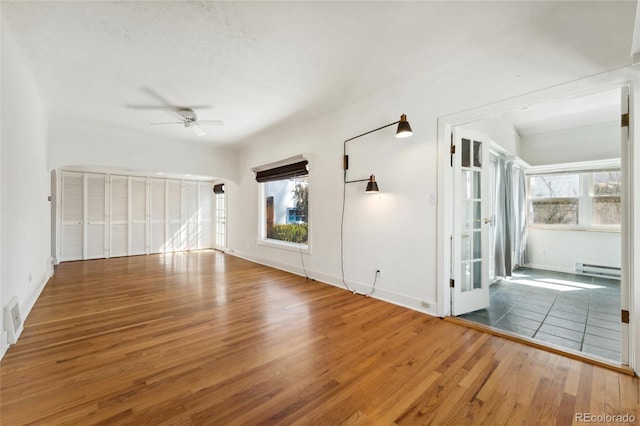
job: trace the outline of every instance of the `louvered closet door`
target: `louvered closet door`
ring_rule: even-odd
[[[198,248],[203,249],[213,248],[212,226],[213,212],[213,198],[214,194],[212,190],[212,184],[205,182],[199,182],[199,206],[200,216],[198,242]]]
[[[62,228],[61,261],[79,260],[83,258],[83,245],[84,195],[84,173],[70,172],[62,171]]]
[[[196,250],[198,247],[198,224],[199,220],[198,199],[198,182],[187,181],[185,184],[185,204],[186,238],[186,250]]]
[[[166,211],[165,200],[166,190],[165,179],[160,179],[150,178],[150,253],[159,253],[169,251],[166,247],[166,240],[165,236],[166,226]]]
[[[112,175],[110,179],[110,235],[110,257],[124,256],[128,255],[128,177]]]
[[[85,175],[87,188],[86,195],[86,237],[84,258],[89,259],[102,258],[106,257],[106,177],[104,174],[98,174],[88,173]]]
[[[167,251],[179,251],[184,249],[183,237],[182,210],[182,181],[167,180]]]
[[[130,211],[129,226],[130,246],[129,255],[135,255],[146,254],[147,248],[147,178],[142,178],[130,177]]]

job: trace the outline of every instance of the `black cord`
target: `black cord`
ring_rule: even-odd
[[[299,243],[299,249],[300,255],[303,271],[304,274],[306,279],[309,280],[310,278],[307,273],[304,261],[302,246],[302,243]]]
[[[380,272],[380,270],[376,270],[373,283],[371,292],[367,294],[364,295],[367,297],[368,297],[374,294],[375,290],[375,288],[378,276]]]
[[[344,170],[343,189],[342,207],[341,218],[340,242],[341,268],[341,276],[342,282],[345,288],[349,291],[356,292],[348,287],[345,281],[344,270],[344,218],[345,212],[346,190],[346,170]]]

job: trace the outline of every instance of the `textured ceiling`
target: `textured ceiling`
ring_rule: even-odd
[[[252,135],[294,117],[313,117],[403,79],[437,77],[448,71],[451,60],[502,61],[509,67],[532,71],[529,65],[560,57],[567,61],[548,65],[551,74],[554,67],[578,67],[588,63],[605,70],[629,64],[629,49],[633,28],[635,2],[195,2],[134,2],[1,2],[2,17],[32,65],[52,117],[99,122],[189,141],[196,140],[221,145],[245,141]],[[164,110],[143,111],[126,108],[132,104],[159,104],[158,95],[177,105],[212,105],[211,109],[196,110],[200,119],[220,119],[226,123],[224,127],[205,127],[208,135],[200,138],[181,126],[149,126],[150,122],[169,121],[176,117]]]

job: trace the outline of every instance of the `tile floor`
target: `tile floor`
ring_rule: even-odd
[[[620,363],[621,330],[620,315],[620,289],[619,280],[521,268],[514,272],[511,278],[498,281],[490,286],[490,308],[463,315],[462,318],[570,349],[576,350]]]

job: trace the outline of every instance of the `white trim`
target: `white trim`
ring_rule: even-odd
[[[524,171],[527,176],[534,175],[554,174],[563,173],[575,173],[573,172],[586,173],[604,170],[613,170],[621,168],[621,162],[620,158],[611,159],[594,161],[579,162],[559,164],[539,166],[531,166]]]

